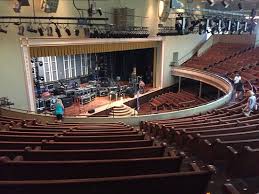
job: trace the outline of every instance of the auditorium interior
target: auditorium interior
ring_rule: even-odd
[[[259,46],[259,0],[0,0],[0,194],[131,194],[135,193],[164,194],[259,194],[259,188]],[[60,105],[62,112],[58,111]]]

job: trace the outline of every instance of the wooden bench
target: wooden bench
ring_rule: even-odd
[[[213,172],[211,169],[207,170],[201,170],[195,167],[193,171],[187,172],[156,174],[132,176],[102,178],[77,179],[55,180],[39,180],[17,181],[0,181],[0,193],[9,194],[42,194],[51,193],[74,194],[108,194],[124,194],[141,193],[145,192],[151,194],[163,193],[164,194],[170,194],[174,193],[178,194],[182,193],[187,194],[204,194],[206,190],[209,181]]]
[[[0,156],[6,156],[10,158],[14,158],[15,156],[20,155],[24,157],[24,160],[44,161],[57,160],[94,160],[117,159],[127,159],[132,158],[155,157],[159,157],[164,156],[165,148],[164,146],[154,146],[150,147],[144,147],[122,148],[103,149],[79,150],[34,150],[27,148],[24,150],[0,150]]]
[[[0,180],[44,180],[67,179],[75,179],[98,178],[108,177],[131,176],[151,174],[172,173],[179,172],[182,160],[182,157],[178,156],[171,156],[169,157],[143,158],[133,159],[126,159],[104,160],[98,160],[62,161],[9,161],[3,158],[0,164]],[[21,156],[16,158],[22,158]]]
[[[26,147],[30,147],[34,149],[36,147],[41,145],[41,149],[48,150],[68,150],[93,149],[99,149],[120,148],[141,147],[143,147],[152,146],[154,142],[152,141],[154,140],[136,140],[132,141],[119,141],[91,142],[58,142],[52,141],[32,142],[18,142],[0,141],[0,148],[3,149],[23,149]]]

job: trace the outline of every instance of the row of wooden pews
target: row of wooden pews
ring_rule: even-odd
[[[190,163],[187,169],[182,170],[183,156],[167,148],[165,144],[156,143],[152,138],[145,133],[123,123],[105,123],[101,124],[93,123],[73,123],[63,124],[49,123],[45,125],[34,122],[23,121],[21,125],[12,125],[12,119],[9,118],[9,127],[1,128],[0,133],[0,193],[9,194],[42,194],[51,193],[74,194],[105,194],[109,193],[118,194],[127,194],[147,192],[151,194],[156,194],[160,192],[164,194],[177,194],[181,193],[188,194],[204,194],[214,170],[211,166],[206,166],[201,168],[195,163]]]
[[[189,92],[182,90],[182,91],[175,93],[171,92],[163,94],[151,99],[148,104],[150,105],[150,109],[152,110],[155,109],[158,113],[160,109],[161,110],[163,111],[167,109],[171,111],[174,110],[178,110],[198,106],[202,104],[207,103],[207,100],[200,98],[193,94]]]
[[[243,99],[242,101],[226,106],[203,115],[192,116],[183,118],[163,120],[148,122],[142,122],[140,127],[149,134],[158,138],[165,140],[171,144],[175,145],[179,148],[189,152],[204,161],[215,165],[220,164],[222,165],[227,178],[254,178],[259,177],[259,170],[258,166],[259,154],[259,113],[255,112],[249,117],[244,116],[242,109],[245,105],[247,99]]]
[[[203,70],[206,69],[211,66],[214,66],[228,60],[229,59],[233,58],[242,53],[246,51],[251,49],[252,48],[248,46],[243,44],[230,44],[222,43],[218,43],[214,45],[207,51],[202,56],[198,57],[194,57],[192,58],[184,64],[185,66],[199,69]]]

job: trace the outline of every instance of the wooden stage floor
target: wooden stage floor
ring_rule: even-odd
[[[129,97],[122,98],[118,98],[117,102],[116,100],[114,100],[110,101],[110,97],[108,96],[104,96],[106,97],[96,97],[94,100],[87,104],[83,105],[82,105],[78,103],[74,103],[72,106],[65,108],[65,116],[86,116],[93,115],[88,113],[89,110],[95,109],[95,113],[108,109],[114,106],[118,106],[132,99],[134,99]],[[156,89],[151,87],[146,87],[145,89],[145,93],[143,94],[141,94],[141,96],[153,91],[157,90]]]

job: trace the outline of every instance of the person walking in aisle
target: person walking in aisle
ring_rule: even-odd
[[[62,122],[63,117],[64,113],[64,106],[61,99],[57,99],[55,111],[55,114],[58,122]]]

